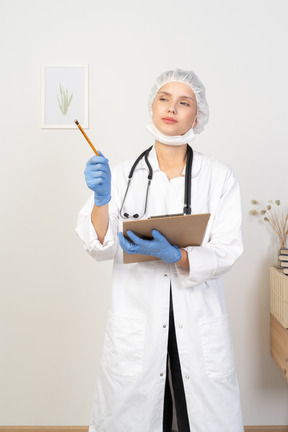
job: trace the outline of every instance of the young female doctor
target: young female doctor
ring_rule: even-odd
[[[218,161],[192,150],[188,144],[204,127],[208,120],[208,107],[203,84],[193,72],[178,69],[161,74],[152,90],[149,102],[152,118],[151,124],[147,127],[156,142],[134,165],[135,159],[123,162],[110,171],[108,160],[102,154],[91,158],[86,165],[85,176],[87,184],[94,193],[80,212],[76,230],[88,253],[97,261],[114,259],[111,301],[89,432],[171,432],[173,400],[175,404],[179,432],[243,432],[239,393],[222,278],[242,252],[240,195],[238,184],[231,169]],[[184,213],[211,213],[202,246],[180,248],[171,244],[155,229],[152,240],[142,240],[130,231],[130,241],[122,235],[122,224],[125,219],[142,218],[164,214]],[[123,251],[154,256],[160,260],[123,265]]]

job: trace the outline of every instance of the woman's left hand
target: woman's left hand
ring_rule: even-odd
[[[140,254],[152,256],[159,258],[167,263],[175,263],[181,259],[181,251],[176,245],[172,246],[157,230],[152,230],[153,240],[144,240],[137,236],[131,231],[127,231],[127,234],[132,241],[132,242],[125,238],[122,232],[119,233],[119,239],[120,245],[125,252],[129,254]]]

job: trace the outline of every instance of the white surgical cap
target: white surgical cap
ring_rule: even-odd
[[[189,86],[193,91],[195,95],[197,103],[197,124],[194,128],[194,132],[198,133],[202,132],[204,128],[208,121],[209,115],[209,111],[208,104],[206,98],[206,92],[205,87],[193,71],[186,71],[179,69],[175,69],[163,73],[157,78],[154,86],[152,87],[148,101],[149,111],[152,112],[152,105],[154,101],[156,95],[160,88],[164,85],[169,82],[181,82]]]

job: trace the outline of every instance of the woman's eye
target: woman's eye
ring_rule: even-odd
[[[167,101],[167,99],[163,97],[162,97],[158,100],[163,101]]]
[[[191,106],[186,102],[181,102],[179,103],[185,106],[189,106],[187,107]]]

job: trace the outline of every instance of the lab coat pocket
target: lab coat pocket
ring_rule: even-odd
[[[144,347],[145,321],[143,318],[133,318],[116,315],[110,312],[108,317],[104,345],[103,359],[104,363],[111,373],[120,376],[128,378],[135,379],[139,376],[142,370],[143,351]]]
[[[204,361],[207,375],[211,378],[216,379],[222,379],[229,376],[235,372],[233,350],[228,316],[219,316],[217,317],[213,317],[206,319],[200,321],[200,330]]]

